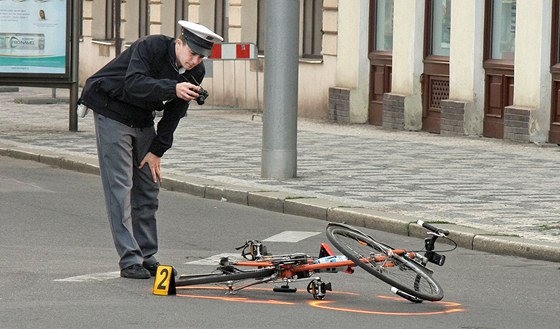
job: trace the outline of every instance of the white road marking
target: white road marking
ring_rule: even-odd
[[[283,232],[278,234],[270,237],[262,241],[265,242],[291,242],[293,243],[298,242],[307,238],[320,234],[320,232],[297,231],[285,231]]]
[[[53,191],[49,190],[37,185],[30,183],[23,182],[9,177],[4,176],[0,176],[0,192],[4,193],[11,192],[43,192],[56,193]]]
[[[112,279],[119,278],[120,276],[120,271],[115,271],[117,272],[96,273],[77,276],[61,279],[57,279],[53,281],[62,282],[81,282],[100,281],[104,281]]]
[[[307,238],[320,234],[322,232],[296,231],[285,231],[283,232],[262,240],[264,242],[289,242],[293,243],[298,242]],[[197,265],[214,266],[218,265],[221,258],[224,257],[230,257],[231,259],[242,260],[241,252],[236,253],[223,253],[216,255],[203,259],[194,261],[190,261],[184,264],[193,265]]]
[[[212,256],[205,259],[198,260],[185,263],[185,264],[194,265],[208,265],[215,266],[219,264],[219,262],[222,257],[229,257],[233,259],[237,259],[241,258],[241,254],[240,252],[238,253],[224,253]]]

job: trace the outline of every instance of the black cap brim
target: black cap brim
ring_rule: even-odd
[[[186,29],[183,29],[183,35],[189,46],[194,52],[205,57],[210,57],[212,51],[213,43],[203,39],[191,32]]]
[[[192,40],[187,39],[187,43],[192,50],[194,52],[204,57],[210,57],[210,56],[212,53],[212,49],[209,49],[198,46],[195,42],[192,42]]]

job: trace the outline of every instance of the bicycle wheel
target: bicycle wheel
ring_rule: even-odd
[[[420,299],[431,301],[437,301],[443,299],[443,291],[440,285],[433,279],[428,271],[424,267],[405,256],[396,255],[391,253],[392,248],[384,243],[381,243],[350,226],[334,223],[330,223],[327,227],[327,236],[330,242],[342,253],[359,266],[388,284]],[[383,256],[384,262],[377,262],[373,259],[377,256]]]
[[[263,269],[252,270],[230,273],[212,273],[197,275],[183,277],[176,281],[176,286],[184,286],[204,284],[215,283],[244,280],[249,279],[260,279],[272,276],[275,272],[275,269],[269,268]]]

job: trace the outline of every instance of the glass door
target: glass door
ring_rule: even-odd
[[[451,0],[426,0],[426,21],[425,32],[423,94],[423,123],[422,130],[434,133],[440,133],[441,100],[449,99],[449,62],[450,46],[451,24]]]
[[[485,94],[485,111],[483,129],[483,135],[487,137],[503,139],[504,133],[504,108],[513,104],[514,80],[515,33],[516,29],[516,0],[486,0],[485,27],[485,57],[484,65],[486,77]]]
[[[393,37],[393,19],[394,7],[393,0],[370,0],[370,6],[369,57],[371,66],[370,69],[370,82],[368,122],[373,125],[377,125],[381,126],[383,123],[383,98],[384,94],[390,92],[391,88],[392,59]]]

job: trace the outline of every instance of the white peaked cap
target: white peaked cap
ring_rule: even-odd
[[[186,39],[187,43],[192,50],[197,53],[206,57],[210,56],[212,52],[212,47],[215,42],[222,42],[223,38],[206,27],[202,25],[187,21],[181,20],[177,22],[182,28],[182,36]]]

